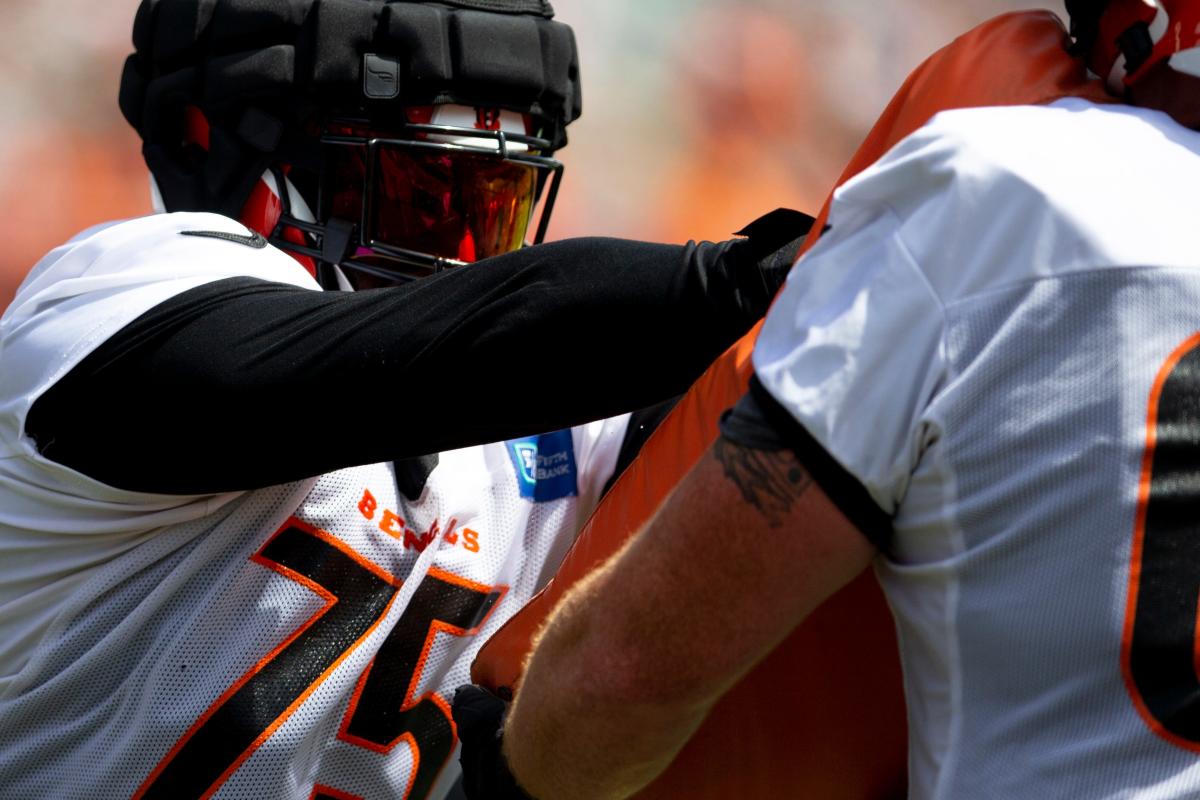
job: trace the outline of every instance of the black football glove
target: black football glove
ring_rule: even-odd
[[[759,217],[734,235],[745,237],[716,243],[711,242],[689,243],[684,252],[694,270],[697,283],[713,305],[715,318],[733,321],[744,331],[765,315],[777,291],[783,284],[814,222],[813,218],[794,210],[781,208]]]
[[[509,768],[502,751],[502,729],[508,704],[488,690],[469,684],[457,688],[452,703],[452,714],[461,744],[460,762],[463,770],[462,788],[468,800],[533,800],[518,785]]]
[[[746,238],[740,241],[746,252],[749,260],[755,264],[762,279],[769,303],[784,282],[815,222],[813,217],[793,209],[779,208],[760,217],[734,234]]]

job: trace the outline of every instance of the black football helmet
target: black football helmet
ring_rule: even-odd
[[[572,30],[555,20],[546,0],[323,0],[143,0],[134,25],[135,52],[127,60],[121,88],[121,110],[144,139],[143,151],[165,210],[212,210],[238,219],[299,259],[326,288],[365,288],[408,280],[511,250],[544,237],[563,168],[551,155],[566,142],[566,126],[581,114],[577,57]]]

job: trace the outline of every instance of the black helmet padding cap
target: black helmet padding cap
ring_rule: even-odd
[[[400,120],[402,107],[448,103],[508,109],[533,115],[537,134],[556,149],[566,144],[566,126],[581,114],[577,49],[571,27],[552,20],[553,10],[546,0],[446,0],[437,3],[408,0],[143,0],[134,21],[134,51],[125,64],[120,93],[121,112],[144,140],[143,153],[170,210],[210,210],[236,217],[261,173],[274,162],[313,168],[317,163],[316,137],[307,127],[315,116],[356,116]],[[183,107],[198,106],[210,123],[209,152],[204,158],[183,144]]]

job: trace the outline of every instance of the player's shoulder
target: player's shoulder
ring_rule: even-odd
[[[947,302],[1006,284],[1103,268],[1136,265],[1191,266],[1200,238],[1190,217],[1190,195],[1200,179],[1200,133],[1184,128],[1160,112],[1070,99],[1048,105],[963,109],[940,113],[845,186],[837,199],[848,208],[882,208],[895,217],[894,229],[941,299]],[[1132,225],[1144,235],[1128,235]]]
[[[1032,190],[1040,190],[1083,173],[1117,172],[1133,153],[1138,158],[1162,158],[1193,162],[1200,151],[1200,135],[1179,126],[1164,114],[1122,105],[1099,105],[1072,97],[1049,105],[983,107],[948,110],[939,113],[892,148],[872,166],[850,180],[838,191],[842,198],[869,200],[895,196],[902,189],[915,193],[943,186],[953,179],[961,187],[995,190],[995,181],[1008,177],[1027,185]],[[1183,146],[1175,149],[1163,148],[1164,135]]]
[[[1066,98],[1047,105],[985,107],[947,111],[934,116],[915,136],[920,141],[940,141],[947,150],[1007,170],[1037,169],[1033,176],[1085,168],[1092,172],[1109,170],[1118,171],[1127,160],[1149,158],[1192,162],[1200,153],[1200,133],[1183,127],[1163,112],[1116,103],[1097,104],[1080,98]]]
[[[45,306],[45,302],[115,293],[158,284],[175,284],[175,290],[226,277],[247,276],[314,289],[319,288],[310,275],[291,257],[270,245],[263,237],[230,218],[208,212],[178,212],[152,215],[102,224],[88,229],[51,251],[36,264],[19,287],[9,313]]]
[[[169,271],[174,274],[193,268],[211,269],[222,262],[247,260],[257,251],[273,251],[264,237],[231,218],[208,212],[174,212],[155,214],[97,225],[83,231],[52,251],[34,268],[33,273],[52,268],[61,273],[72,269],[92,273],[108,270],[128,271],[146,262],[163,262],[168,255],[172,258]]]
[[[1090,212],[1097,202],[1109,202],[1113,194],[1146,191],[1155,200],[1177,189],[1189,192],[1200,172],[1200,134],[1178,124],[1164,113],[1120,104],[1098,104],[1072,97],[1047,105],[971,108],[942,112],[887,154],[877,166],[885,170],[911,158],[936,183],[938,179],[956,179],[961,187],[996,196],[999,191],[1025,193],[1046,201]]]
[[[227,235],[238,235],[251,238],[255,235],[239,222],[219,214],[208,212],[168,212],[106,222],[92,226],[74,235],[60,246],[51,251],[50,255],[89,248],[95,255],[111,250],[126,248],[142,249],[169,244],[178,236],[190,231],[212,231]]]

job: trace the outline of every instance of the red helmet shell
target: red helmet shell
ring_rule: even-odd
[[[1088,64],[1092,71],[1106,80],[1110,91],[1120,96],[1142,79],[1156,66],[1165,60],[1171,68],[1200,78],[1200,12],[1200,0],[1111,0],[1099,20],[1098,34],[1088,58]]]

